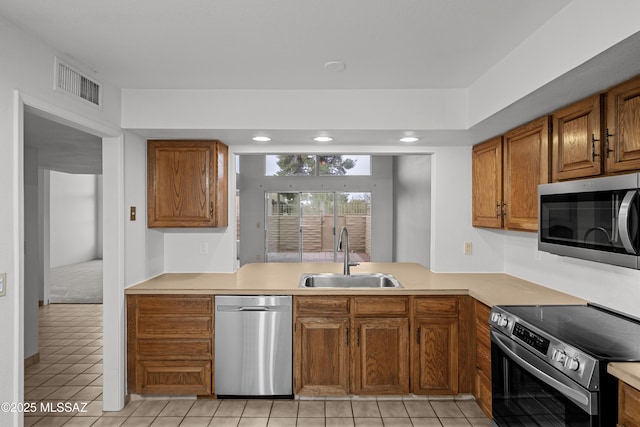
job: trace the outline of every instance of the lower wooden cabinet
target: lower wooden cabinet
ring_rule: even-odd
[[[489,320],[491,308],[476,300],[475,303],[475,327],[476,331],[475,376],[474,395],[478,404],[487,416],[490,417],[492,412],[491,403],[492,396],[491,391],[491,350]]]
[[[295,297],[294,386],[296,394],[306,395],[387,394],[409,394],[409,297]]]
[[[147,394],[192,395],[209,395],[213,393],[213,295],[128,295],[127,300],[127,349],[128,393]]]
[[[619,381],[618,410],[618,426],[623,427],[640,427],[640,391],[622,381]]]

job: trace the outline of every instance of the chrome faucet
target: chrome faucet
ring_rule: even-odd
[[[357,263],[351,263],[349,260],[349,241],[348,232],[346,227],[342,227],[340,232],[339,239],[337,246],[337,251],[343,250],[344,256],[344,260],[343,273],[345,275],[350,275],[350,267],[360,265]],[[343,249],[343,235],[345,244]]]

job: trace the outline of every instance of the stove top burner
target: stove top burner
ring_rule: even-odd
[[[552,336],[556,339],[587,353],[597,359],[610,361],[635,360],[640,360],[640,323],[636,321],[591,305],[577,306],[504,306],[503,309],[542,331]]]

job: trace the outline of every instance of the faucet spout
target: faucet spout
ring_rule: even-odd
[[[340,233],[337,247],[337,251],[343,250],[344,253],[343,262],[343,274],[347,276],[351,274],[350,271],[350,267],[359,265],[358,263],[354,263],[350,262],[349,257],[350,252],[349,249],[349,239],[348,232],[346,227],[342,227]],[[344,239],[344,245],[342,244]]]

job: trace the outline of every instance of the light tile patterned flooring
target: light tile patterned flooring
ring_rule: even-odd
[[[334,400],[163,400],[132,400],[121,412],[102,412],[102,305],[57,304],[40,307],[40,362],[25,369],[25,402],[34,402],[39,409],[44,405],[62,403],[73,409],[84,407],[85,412],[38,412],[25,414],[25,426],[69,426],[149,426],[158,427],[191,426],[285,427],[346,426],[368,427],[373,426],[422,426],[427,427],[490,426],[491,424],[473,400],[431,399],[386,400],[382,399]]]

